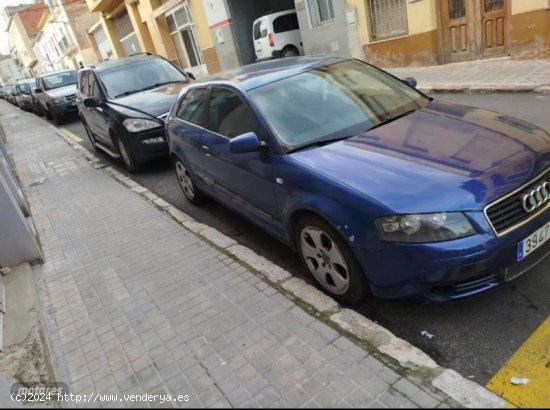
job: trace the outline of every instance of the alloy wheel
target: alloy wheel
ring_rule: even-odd
[[[192,179],[184,165],[179,161],[177,161],[176,166],[176,171],[178,182],[184,193],[187,198],[191,199],[191,200],[195,198],[195,193]]]
[[[324,288],[333,293],[339,295],[343,294],[348,290],[350,281],[350,275],[347,262],[337,244],[329,234],[317,227],[311,226],[307,226],[303,228],[300,237],[300,243],[302,254],[308,268],[317,280]]]

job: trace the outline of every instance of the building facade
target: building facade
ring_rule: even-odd
[[[218,57],[210,34],[202,1],[197,0],[87,0],[89,9],[100,16],[100,26],[93,27],[87,34],[93,39],[95,48],[102,60],[127,56],[137,53],[146,52],[162,55],[176,65],[198,76],[219,71],[220,67]]]
[[[181,67],[200,75],[229,69],[255,62],[255,55],[252,34],[253,21],[263,15],[289,9],[296,8],[305,54],[330,53],[363,59],[383,67],[442,64],[500,56],[510,56],[514,58],[539,58],[550,57],[550,0],[87,0],[91,11],[101,16],[101,23],[87,33],[93,40],[95,52],[102,60],[130,55],[141,52],[149,52],[162,55]]]
[[[38,61],[36,72],[44,72],[62,69],[77,69],[86,64],[93,64],[99,61],[87,34],[88,29],[98,22],[98,17],[89,11],[85,0],[46,0],[46,7],[37,26],[39,31],[33,42],[33,49]]]
[[[33,40],[37,34],[38,30],[37,26],[45,7],[43,2],[39,0],[36,4],[10,7],[5,7],[6,23],[6,28],[10,50],[10,54],[25,77],[33,77],[33,68],[36,63],[36,57],[33,50],[32,45]]]
[[[321,51],[347,54],[364,59],[381,66],[433,65],[510,55],[513,59],[550,57],[550,2],[546,0],[295,0],[306,53]],[[319,9],[324,13],[319,25]]]
[[[13,84],[17,79],[24,78],[24,74],[20,70],[15,62],[11,56],[5,56],[1,55],[0,58],[0,83],[3,85]]]

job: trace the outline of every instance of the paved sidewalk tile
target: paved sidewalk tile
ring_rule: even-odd
[[[400,78],[413,77],[417,80],[419,88],[452,89],[488,89],[517,91],[539,89],[550,86],[550,59],[532,60],[514,60],[507,58],[499,58],[495,59],[483,60],[425,67],[387,68],[388,71]]]
[[[0,102],[0,116],[23,183],[29,195],[33,213],[45,253],[45,264],[35,269],[38,291],[45,316],[47,333],[52,350],[55,370],[60,381],[66,381],[74,393],[86,395],[92,406],[152,405],[161,403],[127,403],[114,401],[103,394],[126,394],[188,395],[189,401],[162,404],[184,407],[298,406],[438,406],[442,401],[425,394],[363,350],[299,308],[291,301],[270,287],[257,287],[258,279],[244,267],[201,240],[158,209],[102,171],[94,169],[81,154],[70,147],[43,120]],[[31,182],[46,177],[46,182],[30,187]]]

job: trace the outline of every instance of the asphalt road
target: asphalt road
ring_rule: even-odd
[[[418,305],[407,302],[372,299],[355,309],[425,351],[441,365],[455,370],[481,384],[485,384],[509,358],[523,342],[550,314],[550,257],[533,270],[511,282],[488,294],[470,300],[444,305]],[[161,162],[151,164],[133,178],[164,199],[202,223],[210,225],[298,276],[303,277],[307,276],[298,258],[289,248],[275,240],[239,216],[214,202],[198,208],[186,202],[177,184],[174,173],[169,164]],[[550,96],[527,94],[436,94],[435,98],[499,111],[534,123],[550,131]],[[83,143],[87,148],[92,149],[81,123],[76,119],[63,126],[84,139]],[[98,156],[116,168],[126,173],[122,163],[99,152]],[[419,336],[422,329],[434,334],[435,338],[427,339]]]

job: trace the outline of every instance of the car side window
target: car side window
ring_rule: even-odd
[[[206,104],[208,93],[208,88],[197,88],[189,91],[184,97],[176,113],[176,117],[182,120],[204,127],[206,126],[205,121],[205,116]]]
[[[289,14],[277,17],[273,22],[273,29],[275,33],[280,33],[299,29],[298,19],[296,13]]]
[[[88,76],[89,92],[89,96],[99,98],[101,97],[101,92],[95,76],[91,71]]]
[[[89,73],[86,71],[81,73],[80,78],[79,88],[80,92],[86,96],[86,97],[89,96],[88,91],[88,79]]]
[[[229,138],[233,138],[247,132],[255,132],[261,139],[261,132],[257,122],[253,114],[236,93],[230,90],[222,88],[214,88],[211,93],[209,112],[209,130]]]

